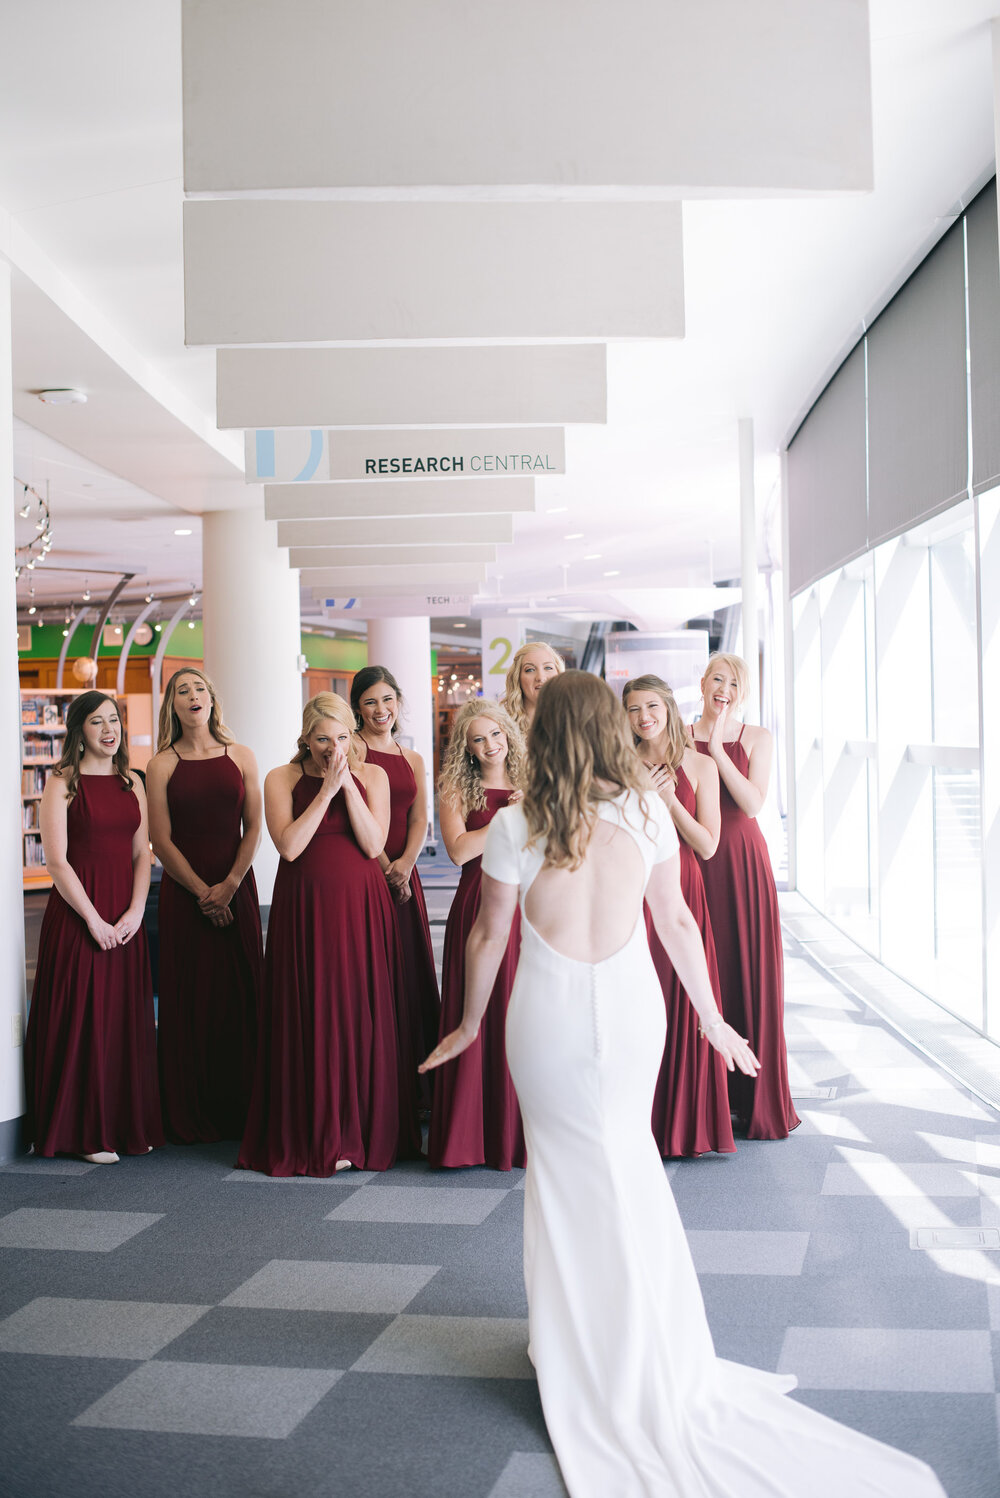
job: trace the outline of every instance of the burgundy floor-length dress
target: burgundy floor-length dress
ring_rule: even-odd
[[[238,1165],[277,1176],[330,1176],[341,1159],[365,1169],[386,1170],[399,1155],[419,1155],[420,1138],[412,1080],[400,1065],[394,1005],[398,963],[398,943],[390,896],[377,860],[368,858],[355,840],[342,790],[334,797],[314,836],[296,860],[280,862],[274,886],[266,943],[263,997],[254,1088]],[[302,774],[293,789],[293,816],[300,817],[319,791],[321,779]]]
[[[440,1018],[440,998],[425,900],[418,872],[415,866],[410,875],[411,898],[402,904],[392,901],[399,936],[403,981],[397,996],[397,1017],[401,1055],[415,1077],[417,1067],[437,1044]],[[391,861],[401,856],[406,846],[408,813],[417,795],[416,779],[410,763],[401,752],[382,753],[367,746],[367,761],[382,768],[387,774],[390,790],[390,822],[385,848],[386,855]],[[423,1102],[430,1103],[431,1078],[417,1078]]]
[[[453,1167],[484,1165],[501,1171],[526,1165],[526,1154],[520,1111],[507,1064],[505,1045],[506,1013],[520,952],[520,915],[516,912],[508,943],[476,1043],[437,1073],[428,1146],[429,1165]],[[462,865],[460,881],[448,916],[443,955],[441,1037],[459,1025],[464,1005],[465,945],[478,911],[482,873],[480,857]],[[510,791],[486,789],[487,807],[469,814],[465,826],[471,831],[485,827],[509,800]]]
[[[762,1066],[755,1081],[736,1071],[728,1076],[731,1107],[751,1139],[784,1139],[799,1122],[790,1093],[784,1032],[783,957],[777,894],[767,845],[757,822],[737,805],[723,781],[720,786],[721,832],[719,847],[711,860],[700,861],[716,947],[725,1020],[746,1037]],[[725,751],[741,774],[748,775],[749,758],[741,743],[742,726],[737,740],[724,744]],[[708,743],[696,741],[697,751],[708,755]]]
[[[722,1058],[699,1032],[699,1020],[654,929],[648,906],[643,905],[651,954],[664,996],[667,1024],[666,1042],[654,1098],[652,1117],[653,1135],[664,1158],[735,1151],[727,1086],[728,1071]],[[683,896],[701,932],[712,989],[721,1009],[720,984],[715,947],[700,865],[694,850],[680,837],[680,876]],[[677,767],[676,797],[693,818],[696,814],[696,794],[682,767]]]
[[[262,930],[253,869],[246,874],[231,903],[233,922],[217,928],[201,913],[194,895],[164,873],[160,891],[159,1066],[164,1123],[169,1137],[181,1144],[242,1138],[253,1082],[263,961]],[[211,886],[223,881],[234,864],[242,836],[242,812],[245,796],[243,775],[226,748],[224,754],[203,760],[178,756],[167,787],[172,840],[196,873]]]
[[[83,920],[53,888],[44,913],[25,1046],[28,1137],[38,1155],[91,1154],[106,1151],[137,1155],[164,1143],[157,1078],[153,998],[145,930],[141,927],[126,945],[104,952],[93,940]],[[131,902],[133,881],[132,840],[142,818],[136,795],[116,775],[80,775],[77,792],[67,807],[68,860],[100,916],[113,925],[124,913]]]

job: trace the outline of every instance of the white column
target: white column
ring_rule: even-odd
[[[252,748],[263,776],[271,769],[292,759],[301,725],[301,642],[299,574],[288,567],[287,551],[277,548],[275,523],[264,520],[262,503],[247,509],[206,513],[203,517],[203,613],[206,669],[222,699],[226,722],[238,741]],[[265,830],[254,868],[262,904],[269,904],[279,858]]]
[[[754,466],[754,432],[752,419],[742,418],[738,422],[741,538],[742,654],[750,672],[750,690],[745,709],[745,720],[753,724],[760,723],[760,693],[759,638],[757,599],[757,549]]]
[[[0,906],[6,913],[6,937],[0,945],[0,1162],[22,1150],[21,1127],[25,1104],[23,1069],[23,1037],[25,1021],[25,967],[20,799],[15,793],[0,798]],[[7,650],[0,650],[0,701],[8,704],[0,716],[0,780],[11,789],[20,784],[20,708],[18,662],[16,646],[16,594],[12,565],[0,567],[0,639],[7,638]],[[14,554],[13,458],[10,267],[0,260],[0,552],[11,559]]]
[[[383,618],[368,620],[368,664],[385,666],[396,679],[403,695],[405,707],[399,727],[400,734],[410,738],[415,749],[424,759],[429,810],[433,805],[433,714],[431,678],[430,622],[427,617],[417,618]]]

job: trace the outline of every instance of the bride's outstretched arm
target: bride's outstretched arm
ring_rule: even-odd
[[[507,945],[517,901],[518,886],[500,882],[483,873],[479,909],[465,947],[465,991],[463,1015],[460,1026],[442,1039],[418,1070],[423,1073],[457,1057],[476,1039]]]
[[[760,1065],[748,1044],[723,1018],[718,1009],[709,976],[700,932],[682,894],[679,875],[680,856],[675,855],[653,867],[646,890],[646,899],[656,931],[688,997],[698,1015],[704,1035],[725,1060],[729,1070],[736,1068],[747,1075],[756,1076]]]

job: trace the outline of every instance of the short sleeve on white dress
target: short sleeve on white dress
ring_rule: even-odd
[[[524,864],[524,846],[527,840],[528,832],[526,820],[519,806],[500,809],[490,824],[482,861],[482,871],[490,877],[504,884],[519,885],[522,881],[522,872]]]
[[[647,803],[652,821],[656,823],[656,832],[653,840],[655,849],[652,861],[654,865],[665,861],[679,852],[679,839],[670,813],[658,796],[653,796]]]

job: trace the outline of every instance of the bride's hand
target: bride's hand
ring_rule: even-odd
[[[442,1039],[434,1050],[418,1068],[418,1072],[422,1074],[456,1058],[470,1046],[478,1035],[478,1030],[468,1030],[461,1026]]]
[[[730,1025],[720,1018],[701,1029],[701,1033],[724,1059],[729,1071],[738,1070],[749,1077],[756,1077],[760,1069],[760,1063],[751,1049],[747,1041],[736,1032]]]

